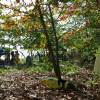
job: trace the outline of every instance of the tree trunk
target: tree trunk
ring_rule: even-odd
[[[53,44],[51,43],[50,38],[48,32],[46,28],[45,22],[43,16],[40,6],[39,1],[37,0],[37,4],[36,4],[40,17],[41,24],[44,30],[45,38],[46,36],[47,46],[50,56],[52,65],[53,65],[56,76],[58,79],[59,80],[61,80],[61,74],[59,64],[57,53],[56,51],[56,57],[55,55],[54,51],[55,52],[53,48]],[[57,46],[56,49],[57,51]],[[52,24],[53,24],[53,23],[52,22]],[[55,46],[55,45],[54,44],[54,46]]]
[[[50,5],[48,3],[48,6],[50,14],[51,21],[52,27],[54,38],[55,45],[54,43],[55,47],[55,51],[54,49],[55,53],[55,57],[56,63],[55,61],[56,65],[54,68],[55,72],[57,73],[58,73],[58,78],[60,76],[61,78],[61,73],[59,63],[59,51],[58,53],[59,49],[58,44],[57,34],[56,36],[56,31],[55,27],[52,13]],[[58,72],[56,72],[56,71],[57,71]]]
[[[94,70],[96,74],[100,77],[100,54],[97,54],[96,57],[95,65],[94,66]]]
[[[99,9],[100,7],[100,0],[96,0],[96,4]]]

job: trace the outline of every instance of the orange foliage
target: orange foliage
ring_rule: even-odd
[[[37,29],[41,28],[41,26],[40,22],[35,22],[34,24],[33,22],[33,26],[36,30]]]
[[[63,21],[67,19],[65,18],[69,17],[66,15],[64,15],[59,18],[59,19]]]
[[[29,16],[25,16],[21,18],[21,21],[24,22],[28,21],[32,18]]]
[[[77,33],[83,30],[85,27],[83,27],[81,28],[76,30],[72,30],[74,31],[64,33],[63,37],[62,38],[63,42],[69,41],[67,40]]]
[[[17,26],[17,24],[13,21],[10,21],[6,22],[4,25],[3,23],[3,28],[6,30],[10,30],[12,28]]]

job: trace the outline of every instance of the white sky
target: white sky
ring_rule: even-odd
[[[15,0],[0,0],[0,2],[7,5],[11,5],[11,2],[13,4],[17,1]],[[29,3],[34,2],[37,0],[20,0],[20,3],[22,3],[22,1],[23,1],[27,4],[31,4]]]
[[[24,5],[27,5],[33,2],[34,3],[36,0],[20,0],[20,4],[19,3],[16,3],[16,0],[0,0],[0,3],[9,6],[17,7],[20,8],[20,11],[24,11],[25,12],[25,11],[28,11],[34,8],[33,6],[30,6],[30,7],[20,6],[23,5],[22,1],[24,2]],[[7,15],[7,14],[12,15],[14,13],[13,10],[10,9],[9,8],[5,8],[2,10],[2,15]],[[19,7],[18,6],[19,6]],[[18,17],[18,16],[17,17]],[[16,18],[15,18],[16,19]],[[18,18],[19,19],[19,18]],[[1,21],[0,21],[1,22]]]

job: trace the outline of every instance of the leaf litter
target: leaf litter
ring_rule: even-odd
[[[39,73],[28,73],[24,71],[16,71],[3,75],[0,76],[0,100],[100,100],[100,81],[98,80],[95,85],[93,82],[94,76],[89,70],[83,69],[78,72],[74,74],[68,75],[62,74],[63,78],[67,80],[71,79],[75,81],[76,82],[78,86],[77,86],[79,91],[69,90],[61,90],[63,89],[57,90],[49,89],[41,84],[40,82],[40,78],[49,77],[54,77],[54,73],[53,72]]]

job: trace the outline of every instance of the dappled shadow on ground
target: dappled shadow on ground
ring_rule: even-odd
[[[52,73],[33,73],[29,74],[23,71],[20,71],[12,72],[8,74],[0,76],[0,100],[100,100],[100,84],[98,83],[94,84],[93,78],[94,76],[88,71],[84,69],[77,73],[73,75],[63,75],[64,79],[69,80],[67,79],[71,78],[76,81],[76,82],[78,86],[78,91],[68,90],[51,90],[46,87],[41,85],[40,82],[40,78],[44,77],[53,76],[55,75]]]

